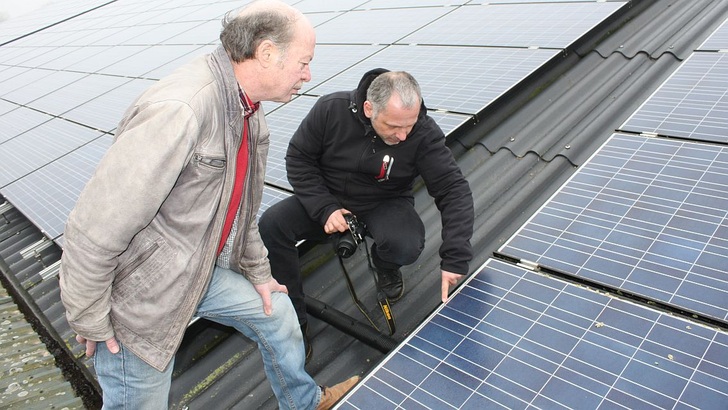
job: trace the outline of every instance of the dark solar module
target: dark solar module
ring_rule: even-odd
[[[337,409],[402,409],[567,408],[590,409],[629,408],[687,408],[720,409],[728,402],[728,334],[679,318],[526,270],[492,258],[397,348],[358,384]]]
[[[673,140],[615,134],[498,252],[618,289],[621,289],[722,321],[728,321],[728,184],[728,147]]]

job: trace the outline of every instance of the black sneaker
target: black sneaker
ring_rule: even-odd
[[[301,326],[301,331],[303,336],[305,353],[305,364],[308,364],[313,354],[313,350],[308,335],[308,326],[307,322],[305,322],[299,326]]]
[[[395,302],[402,297],[404,289],[401,271],[398,269],[382,269],[376,268],[378,283],[380,288],[391,303]]]

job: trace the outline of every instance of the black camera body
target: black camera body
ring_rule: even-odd
[[[340,233],[335,244],[335,250],[338,255],[343,258],[348,258],[354,254],[359,244],[364,241],[364,238],[366,234],[366,227],[363,222],[359,222],[355,215],[349,213],[347,214],[343,214],[348,226],[348,231]]]

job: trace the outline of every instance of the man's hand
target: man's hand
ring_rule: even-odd
[[[333,212],[329,217],[324,227],[325,234],[332,234],[336,232],[344,232],[348,229],[348,225],[343,215],[351,212],[343,208]]]
[[[271,280],[267,282],[262,284],[254,285],[255,290],[260,296],[262,300],[264,313],[268,316],[272,315],[272,311],[271,292],[279,292],[288,293],[286,286],[280,284],[272,277]]]
[[[441,272],[442,277],[441,292],[442,301],[444,304],[447,300],[450,286],[456,285],[458,281],[464,276],[459,274],[458,274],[443,270]]]
[[[81,344],[85,344],[86,348],[86,357],[92,357],[96,350],[96,346],[97,342],[86,339],[80,335],[76,335],[76,340]],[[120,349],[119,348],[117,340],[113,337],[105,341],[107,347],[110,352],[114,354],[118,353]]]

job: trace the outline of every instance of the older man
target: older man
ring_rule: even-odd
[[[104,408],[166,409],[175,353],[192,316],[201,316],[235,328],[258,343],[269,380],[281,408],[328,408],[358,380],[356,376],[330,389],[321,389],[305,371],[302,338],[286,288],[272,278],[266,250],[259,235],[256,216],[261,200],[270,134],[259,101],[287,102],[310,77],[309,64],[314,57],[315,33],[309,21],[298,11],[279,1],[261,0],[224,17],[220,48],[183,66],[148,89],[130,106],[117,128],[115,140],[82,193],[67,222],[60,278],[61,294],[68,320],[89,355],[95,355],[95,368],[103,394]]]

